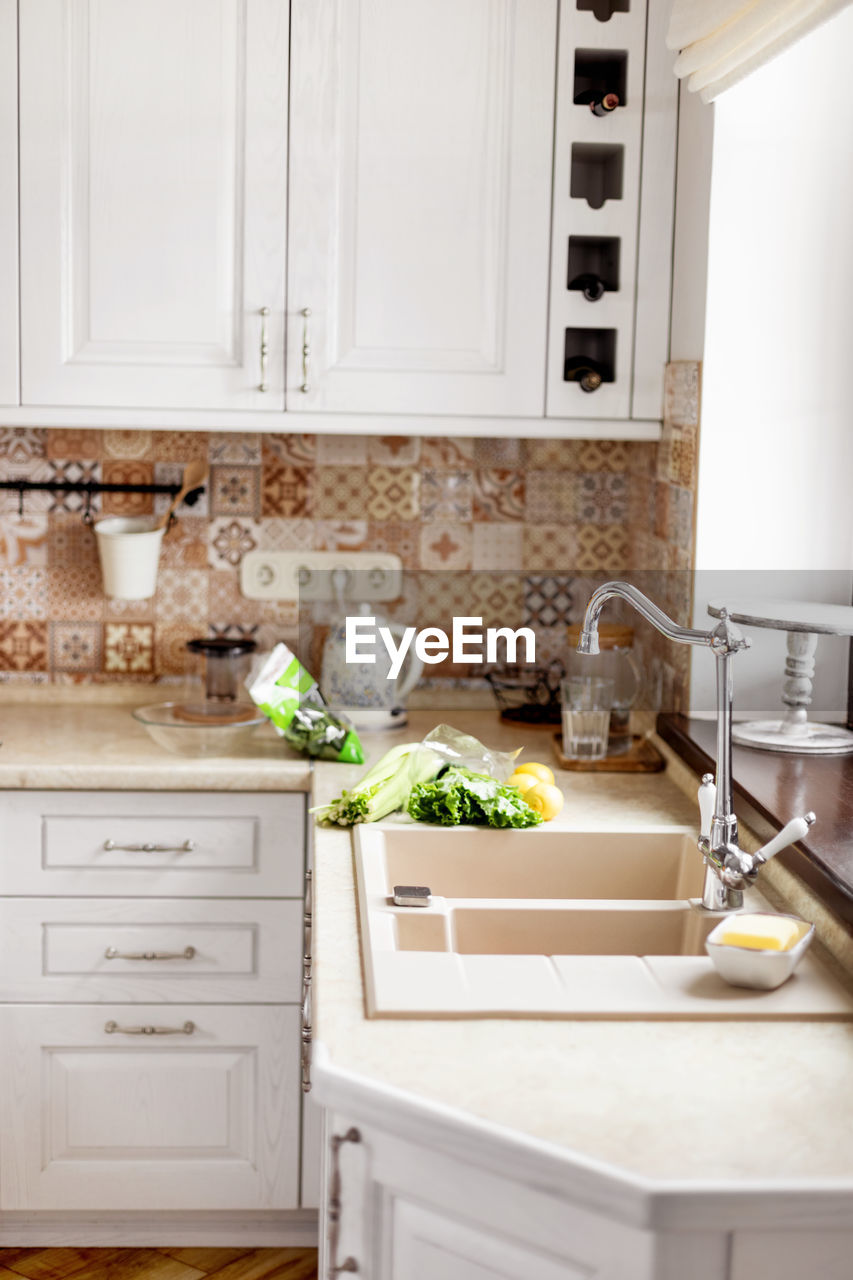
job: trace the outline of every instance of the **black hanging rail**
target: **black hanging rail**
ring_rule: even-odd
[[[180,492],[181,487],[180,483],[164,484],[152,484],[114,483],[95,481],[68,481],[64,480],[36,481],[21,479],[0,481],[0,489],[19,492],[19,514],[23,514],[24,494],[32,492],[52,492],[81,493],[87,496],[85,511],[89,513],[92,497],[97,494],[106,493],[165,494],[173,497]],[[182,502],[190,507],[196,504],[204,492],[205,485],[201,485],[186,494]]]

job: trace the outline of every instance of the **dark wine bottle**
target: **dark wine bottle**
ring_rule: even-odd
[[[564,380],[578,382],[583,391],[590,393],[598,389],[604,379],[604,369],[601,364],[587,356],[578,355],[566,357],[564,368]]]
[[[588,301],[599,301],[606,291],[606,285],[599,275],[589,272],[578,275],[569,282],[568,289],[573,290],[580,290]]]

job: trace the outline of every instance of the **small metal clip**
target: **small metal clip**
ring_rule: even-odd
[[[393,889],[393,904],[402,907],[428,907],[431,903],[431,891],[429,887],[425,886],[395,885]]]

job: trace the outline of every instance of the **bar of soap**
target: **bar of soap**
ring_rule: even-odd
[[[785,951],[791,949],[800,938],[800,927],[797,921],[786,917],[757,914],[744,914],[733,918],[726,926],[717,940],[721,944],[759,950]]]

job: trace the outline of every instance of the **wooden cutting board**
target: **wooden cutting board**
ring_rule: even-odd
[[[629,750],[620,754],[606,757],[596,760],[582,760],[570,759],[563,754],[561,733],[557,733],[552,736],[553,749],[560,768],[570,771],[617,772],[659,772],[665,768],[665,762],[661,754],[647,737],[640,735],[633,735]]]

